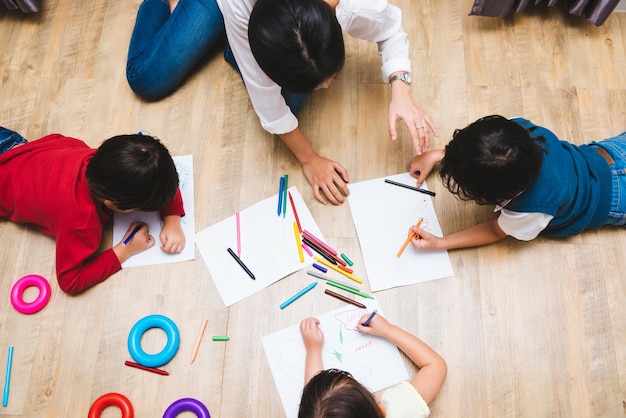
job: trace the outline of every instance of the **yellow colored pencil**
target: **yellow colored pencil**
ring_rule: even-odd
[[[299,231],[298,226],[296,222],[293,223],[294,233],[298,250],[299,258],[301,263],[304,262],[304,258],[302,245]]]
[[[416,234],[414,233],[409,234],[409,235],[399,251],[396,256],[398,258],[400,257],[410,242]],[[419,227],[421,224],[423,220],[423,218],[419,218],[421,219],[416,223],[416,227],[420,228]]]
[[[361,284],[363,281],[359,278],[351,274],[340,269],[334,265],[322,258],[316,255],[314,255],[314,259],[328,267],[349,278]]]

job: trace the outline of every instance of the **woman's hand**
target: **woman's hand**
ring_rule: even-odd
[[[314,197],[324,205],[329,201],[333,204],[338,205],[342,204],[350,193],[347,184],[349,181],[347,170],[338,163],[317,155],[316,157],[311,160],[302,164],[305,177],[306,177],[313,189]]]
[[[439,136],[437,129],[431,119],[422,108],[415,100],[412,95],[411,86],[401,81],[396,81],[391,84],[392,92],[388,115],[388,127],[390,136],[393,141],[397,138],[397,134],[396,125],[398,120],[402,120],[407,127],[417,156],[430,149],[430,135]]]

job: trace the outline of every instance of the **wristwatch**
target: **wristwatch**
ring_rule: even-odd
[[[392,83],[397,80],[401,80],[403,82],[408,85],[411,85],[412,80],[411,79],[410,74],[407,72],[402,72],[397,74],[390,77],[389,80],[390,87]]]

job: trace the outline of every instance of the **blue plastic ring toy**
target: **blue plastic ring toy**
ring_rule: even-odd
[[[159,367],[169,362],[174,356],[179,348],[180,340],[180,334],[174,322],[169,318],[162,315],[154,314],[145,317],[139,320],[131,329],[128,339],[128,349],[132,358],[140,365],[148,367]],[[162,351],[156,354],[148,354],[141,348],[141,339],[144,333],[151,328],[160,328],[167,334],[167,342]]]
[[[176,401],[169,406],[164,413],[163,418],[175,418],[179,414],[186,411],[194,413],[199,418],[210,418],[210,414],[207,408],[203,403],[196,399],[190,398],[183,398]]]

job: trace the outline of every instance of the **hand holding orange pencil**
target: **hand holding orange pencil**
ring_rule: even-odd
[[[413,232],[409,234],[409,235],[396,255],[397,258],[401,258],[400,257],[410,242],[410,241],[417,235]],[[416,225],[415,225],[418,229],[423,221],[423,218],[420,218]]]

